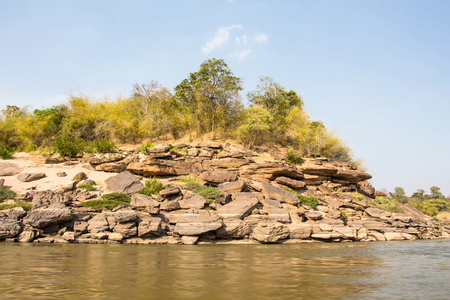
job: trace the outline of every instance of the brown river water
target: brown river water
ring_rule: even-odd
[[[434,240],[430,241],[417,241],[329,244],[322,243],[290,245],[201,245],[191,246],[169,245],[96,245],[74,244],[26,244],[0,243],[0,299],[450,299],[450,240]]]

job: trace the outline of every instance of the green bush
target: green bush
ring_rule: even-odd
[[[146,154],[148,149],[154,148],[154,145],[150,143],[147,143],[143,145],[138,148],[138,151],[143,154]]]
[[[0,145],[0,157],[3,159],[10,159],[12,158],[12,154],[14,150],[6,145]]]
[[[224,194],[219,189],[215,187],[211,187],[199,184],[197,181],[190,181],[185,184],[184,187],[185,188],[192,191],[193,192],[198,194],[205,198],[207,204],[210,204],[214,202],[216,203],[220,203],[220,197]]]
[[[127,206],[130,204],[131,198],[129,195],[122,193],[112,193],[108,194],[103,195],[101,200],[92,200],[83,202],[81,205],[85,207],[89,207],[97,211],[98,212],[102,211],[103,207],[110,209],[112,209],[119,205],[123,204]]]
[[[340,216],[339,218],[345,222],[349,219],[348,218],[345,212],[341,211],[340,212]]]
[[[145,181],[144,186],[144,188],[139,191],[138,192],[138,193],[147,195],[158,194],[163,189],[163,185],[160,181],[155,178],[150,178],[150,179]]]
[[[1,188],[0,191],[0,200],[13,199],[17,196],[16,193],[9,189],[3,188]]]
[[[193,182],[197,182],[198,183],[197,179],[192,177],[185,177],[187,178],[182,178],[176,179],[179,181],[185,183]]]
[[[87,152],[98,153],[113,153],[117,152],[117,148],[114,142],[110,140],[101,138],[100,139],[94,140],[90,145],[87,151]]]
[[[25,211],[29,211],[31,208],[31,204],[23,201],[17,201],[11,204],[0,204],[0,210],[5,210],[10,209],[16,207],[22,207]]]
[[[373,207],[377,208],[393,213],[403,213],[405,212],[402,208],[395,205],[395,200],[392,199],[388,197],[377,197],[373,200],[372,205]]]
[[[62,156],[75,156],[79,153],[84,149],[84,141],[71,135],[60,135],[55,138],[55,144],[56,152],[60,154]]]
[[[80,189],[85,189],[87,191],[95,191],[95,189],[94,185],[90,184],[80,184],[76,187]]]
[[[310,196],[305,196],[295,191],[291,190],[288,192],[290,192],[296,195],[300,201],[300,204],[309,206],[313,208],[316,208],[318,204],[318,199],[314,197]]]
[[[296,153],[292,151],[287,151],[285,159],[287,163],[295,164],[298,165],[302,165],[304,161],[302,155],[298,153]]]
[[[360,194],[356,192],[354,192],[349,195],[354,196],[352,197],[356,198],[361,201],[365,200],[364,199],[364,197]]]

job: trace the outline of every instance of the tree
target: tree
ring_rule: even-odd
[[[290,110],[291,109],[296,106],[302,108],[303,106],[303,102],[296,92],[291,90],[287,92],[279,83],[275,82],[272,78],[268,77],[260,77],[260,81],[255,90],[246,94],[251,104],[257,105],[261,105],[271,112],[272,116],[276,119],[280,119],[286,117]]]
[[[245,145],[251,148],[253,146],[258,146],[268,142],[272,134],[272,126],[273,120],[268,111],[264,107],[258,106],[250,106],[246,111],[245,123],[238,127],[237,131],[237,135],[241,142]]]
[[[436,186],[432,186],[430,189],[431,193],[431,198],[433,199],[437,199],[444,198],[443,194],[440,192],[440,188]]]
[[[194,115],[197,122],[197,128],[198,132],[206,132],[210,127],[211,131],[211,138],[214,139],[216,126],[218,122],[226,123],[226,118],[230,117],[240,110],[241,105],[238,92],[242,89],[240,79],[235,77],[225,62],[221,59],[213,59],[207,60],[201,64],[198,72],[190,73],[189,78],[183,80],[175,89],[175,95],[187,109],[187,113]]]
[[[390,196],[396,200],[397,201],[401,203],[405,203],[408,201],[408,197],[407,197],[403,188],[399,187],[395,187],[394,193],[390,193]]]

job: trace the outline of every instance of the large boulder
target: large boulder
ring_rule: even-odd
[[[262,192],[265,198],[273,199],[278,200],[282,202],[290,204],[295,205],[299,204],[300,202],[299,198],[294,194],[284,190],[271,184],[268,182],[262,182]]]
[[[4,240],[3,239],[16,237],[20,232],[22,228],[20,222],[14,221],[8,221],[4,222],[0,222],[0,240]]]
[[[161,235],[161,222],[162,222],[161,218],[155,217],[146,217],[141,220],[138,225],[138,236],[141,237],[156,237]]]
[[[180,235],[194,236],[202,234],[210,231],[214,231],[222,227],[223,221],[216,216],[211,216],[196,214],[184,214],[179,217],[176,224],[174,228],[174,232],[176,232]]]
[[[4,210],[0,210],[0,222],[17,221],[18,221],[26,215],[26,211],[21,207],[15,207],[10,209]]]
[[[111,163],[124,159],[124,155],[119,153],[104,153],[106,154],[98,153],[90,153],[92,154],[87,154],[83,156],[82,160],[82,163],[88,163],[92,165],[98,165],[107,163]]]
[[[112,217],[114,217],[118,223],[123,223],[132,222],[136,220],[137,216],[135,212],[135,211],[128,209],[123,209],[112,213]]]
[[[289,237],[292,239],[306,239],[310,237],[312,232],[312,228],[310,224],[306,223],[292,223],[288,225],[289,231],[290,232]]]
[[[229,182],[225,182],[218,185],[218,187],[222,192],[231,193],[238,192],[242,192],[245,188],[246,186],[245,181],[241,180],[237,180],[239,181]]]
[[[116,173],[120,173],[126,171],[126,167],[124,164],[118,163],[105,163],[103,164],[97,165],[95,166],[95,170],[100,171]]]
[[[239,195],[234,194],[235,200],[219,208],[217,212],[220,217],[224,219],[233,218],[243,219],[245,216],[249,215],[259,202],[257,198],[253,197],[251,193],[239,193]]]
[[[196,209],[201,209],[205,207],[206,202],[205,198],[198,194],[195,194],[193,197],[189,198],[179,201],[180,207],[180,208],[185,209],[195,208]]]
[[[120,173],[105,180],[106,187],[106,191],[110,193],[115,192],[130,194],[134,194],[143,188],[143,186],[138,177],[134,175],[127,171],[125,171]]]
[[[263,209],[263,212],[268,215],[269,219],[272,221],[274,221],[282,223],[291,223],[290,215],[288,210],[284,208],[279,208],[271,206],[266,205]]]
[[[366,179],[370,179],[373,177],[369,174],[361,171],[355,170],[349,170],[339,169],[336,174],[332,175],[332,177],[337,179],[344,180],[351,183],[355,184],[361,181],[368,180]]]
[[[338,171],[338,169],[334,167],[326,167],[315,165],[303,165],[299,168],[303,173],[307,174],[325,176],[330,176],[336,174]]]
[[[224,159],[219,159],[207,160],[202,163],[204,169],[207,170],[223,169],[228,170],[239,170],[241,167],[249,164],[249,162],[247,159],[237,158],[222,158]]]
[[[223,226],[216,231],[216,234],[218,238],[231,238],[238,239],[243,238],[247,235],[248,235],[252,232],[252,228],[249,225],[249,224],[244,221],[240,219],[224,219],[223,222]]]
[[[141,162],[132,162],[128,164],[127,169],[133,173],[145,176],[145,177],[160,176],[170,176],[189,175],[193,173],[197,173],[203,170],[201,163],[196,160],[174,161],[170,160],[156,159],[149,157]]]
[[[74,218],[73,217],[69,209],[65,208],[61,209],[53,208],[46,208],[33,210],[23,219],[24,224],[28,224],[36,228],[43,228],[63,222],[70,221]]]
[[[137,194],[133,194],[131,198],[130,207],[135,208],[140,208],[155,207],[159,207],[160,203],[154,199],[150,196],[142,194],[136,193]]]
[[[283,176],[290,178],[297,179],[303,179],[303,174],[295,169],[286,165],[280,163],[272,162],[266,163],[255,163],[248,165],[242,167],[239,173],[240,177],[249,178],[255,180],[264,180],[262,179],[274,180],[278,177]]]
[[[288,227],[278,222],[272,221],[260,221],[254,230],[253,229],[252,237],[262,243],[274,243],[280,240],[286,239],[289,235],[289,231]]]
[[[21,172],[21,168],[16,164],[7,162],[1,162],[0,165],[0,176],[13,176],[18,174]]]
[[[211,171],[206,171],[200,174],[198,178],[204,182],[208,184],[213,186],[217,186],[222,183],[227,182],[232,182],[237,180],[237,177],[235,173],[229,171],[221,170],[215,170]]]
[[[105,213],[102,213],[95,215],[93,218],[88,221],[88,231],[92,233],[96,233],[106,231],[104,230],[109,230],[109,224],[107,219],[107,215],[103,214]]]
[[[17,176],[17,179],[22,182],[29,182],[38,180],[43,178],[46,177],[46,174],[41,172],[39,173],[22,173]]]
[[[276,178],[275,181],[280,184],[291,188],[296,190],[304,188],[306,185],[307,184],[303,181],[293,179],[286,177],[282,176]]]
[[[391,215],[391,213],[377,208],[371,207],[365,209],[365,213],[374,218],[386,219],[390,217]]]
[[[123,237],[124,238],[128,238],[134,236],[136,236],[138,233],[138,227],[137,227],[135,222],[130,222],[126,223],[120,223],[115,226],[114,225],[113,231],[116,233],[120,233]]]

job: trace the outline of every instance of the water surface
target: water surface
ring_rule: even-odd
[[[408,242],[280,245],[204,245],[190,246],[168,245],[95,245],[73,244],[26,244],[0,243],[0,299],[204,299],[450,299],[450,240]]]

